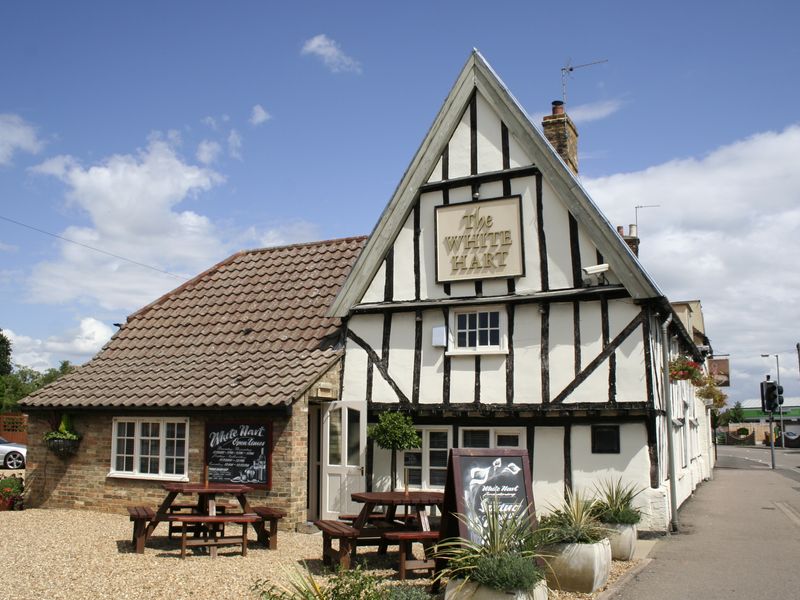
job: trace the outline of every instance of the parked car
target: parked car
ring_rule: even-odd
[[[0,436],[0,465],[8,469],[24,469],[27,450],[27,446],[23,444],[13,443],[8,441],[4,438]]]

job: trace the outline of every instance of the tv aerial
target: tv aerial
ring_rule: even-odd
[[[569,75],[577,69],[591,66],[608,62],[608,59],[603,59],[584,64],[574,65],[571,64],[571,59],[568,59],[567,64],[561,68],[562,90],[562,100],[566,106],[567,98],[567,82]]]

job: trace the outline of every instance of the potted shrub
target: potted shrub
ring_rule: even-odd
[[[540,544],[544,545],[542,552],[547,564],[546,574],[548,586],[567,591],[590,593],[600,589],[605,585],[610,574],[611,564],[611,549],[606,530],[597,518],[594,505],[594,500],[568,491],[564,502],[549,515],[542,518],[537,531],[537,537]]]
[[[613,560],[632,560],[637,537],[637,525],[641,519],[641,510],[633,506],[633,500],[642,490],[637,490],[634,485],[624,485],[620,479],[604,481],[597,487],[598,498],[594,505],[595,510],[598,518],[608,530]]]
[[[14,476],[0,479],[0,511],[13,510],[22,510],[23,506],[23,480]]]
[[[368,428],[368,435],[382,449],[391,450],[391,487],[394,492],[397,479],[397,452],[421,447],[421,440],[410,417],[399,412],[386,412],[379,415],[378,423]]]
[[[537,565],[531,520],[525,507],[517,506],[507,512],[501,512],[496,502],[491,505],[484,504],[484,519],[482,523],[459,514],[454,515],[475,534],[478,541],[456,538],[445,540],[436,545],[436,557],[446,561],[446,565],[437,575],[437,581],[449,579],[444,596],[446,600],[547,600],[548,591],[543,572]]]
[[[43,437],[46,447],[61,458],[66,458],[75,454],[79,448],[81,437],[72,428],[72,424],[70,416],[65,413],[61,416],[59,426],[51,431],[45,433]]]

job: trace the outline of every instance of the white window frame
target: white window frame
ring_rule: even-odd
[[[440,491],[444,491],[444,485],[430,485],[430,450],[438,450],[449,451],[453,446],[453,434],[452,427],[444,426],[415,426],[415,428],[420,435],[422,442],[420,448],[411,450],[408,452],[421,452],[422,456],[421,473],[421,485],[409,485],[409,490]],[[430,448],[429,435],[432,432],[447,433],[447,448]],[[403,488],[404,484],[405,466],[405,451],[398,454],[398,480],[396,483],[396,488]],[[443,467],[433,467],[440,470]]]
[[[507,311],[505,305],[487,305],[485,306],[476,306],[453,308],[449,311],[448,326],[448,342],[447,355],[477,355],[508,354],[508,345],[507,338],[508,334],[507,317]],[[456,338],[457,332],[457,316],[463,314],[480,313],[483,312],[497,312],[499,315],[499,345],[468,347],[458,347]]]
[[[526,431],[526,427],[492,427],[468,426],[459,428],[459,447],[464,449],[464,431],[490,431],[490,449],[497,448],[497,439],[498,435],[519,435],[519,444],[516,448],[527,449]],[[503,446],[503,448],[511,448],[511,446]]]
[[[179,418],[171,417],[113,417],[112,422],[112,433],[110,465],[110,470],[107,477],[135,479],[189,482],[189,455],[190,425],[188,417]],[[178,424],[185,424],[185,431],[184,458],[185,471],[183,475],[165,473],[166,425],[171,423]],[[139,468],[141,429],[141,423],[159,423],[159,473],[140,473]],[[117,445],[117,423],[134,423],[134,442],[133,471],[116,471]]]

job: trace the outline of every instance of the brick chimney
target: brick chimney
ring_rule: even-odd
[[[625,236],[624,226],[617,226],[617,232],[628,245],[637,258],[640,244],[640,239],[638,236],[637,224],[629,224],[629,234]]]
[[[574,174],[578,174],[578,164],[577,143],[578,135],[576,127],[570,118],[565,112],[563,101],[552,101],[552,114],[544,116],[542,124],[545,136]]]

